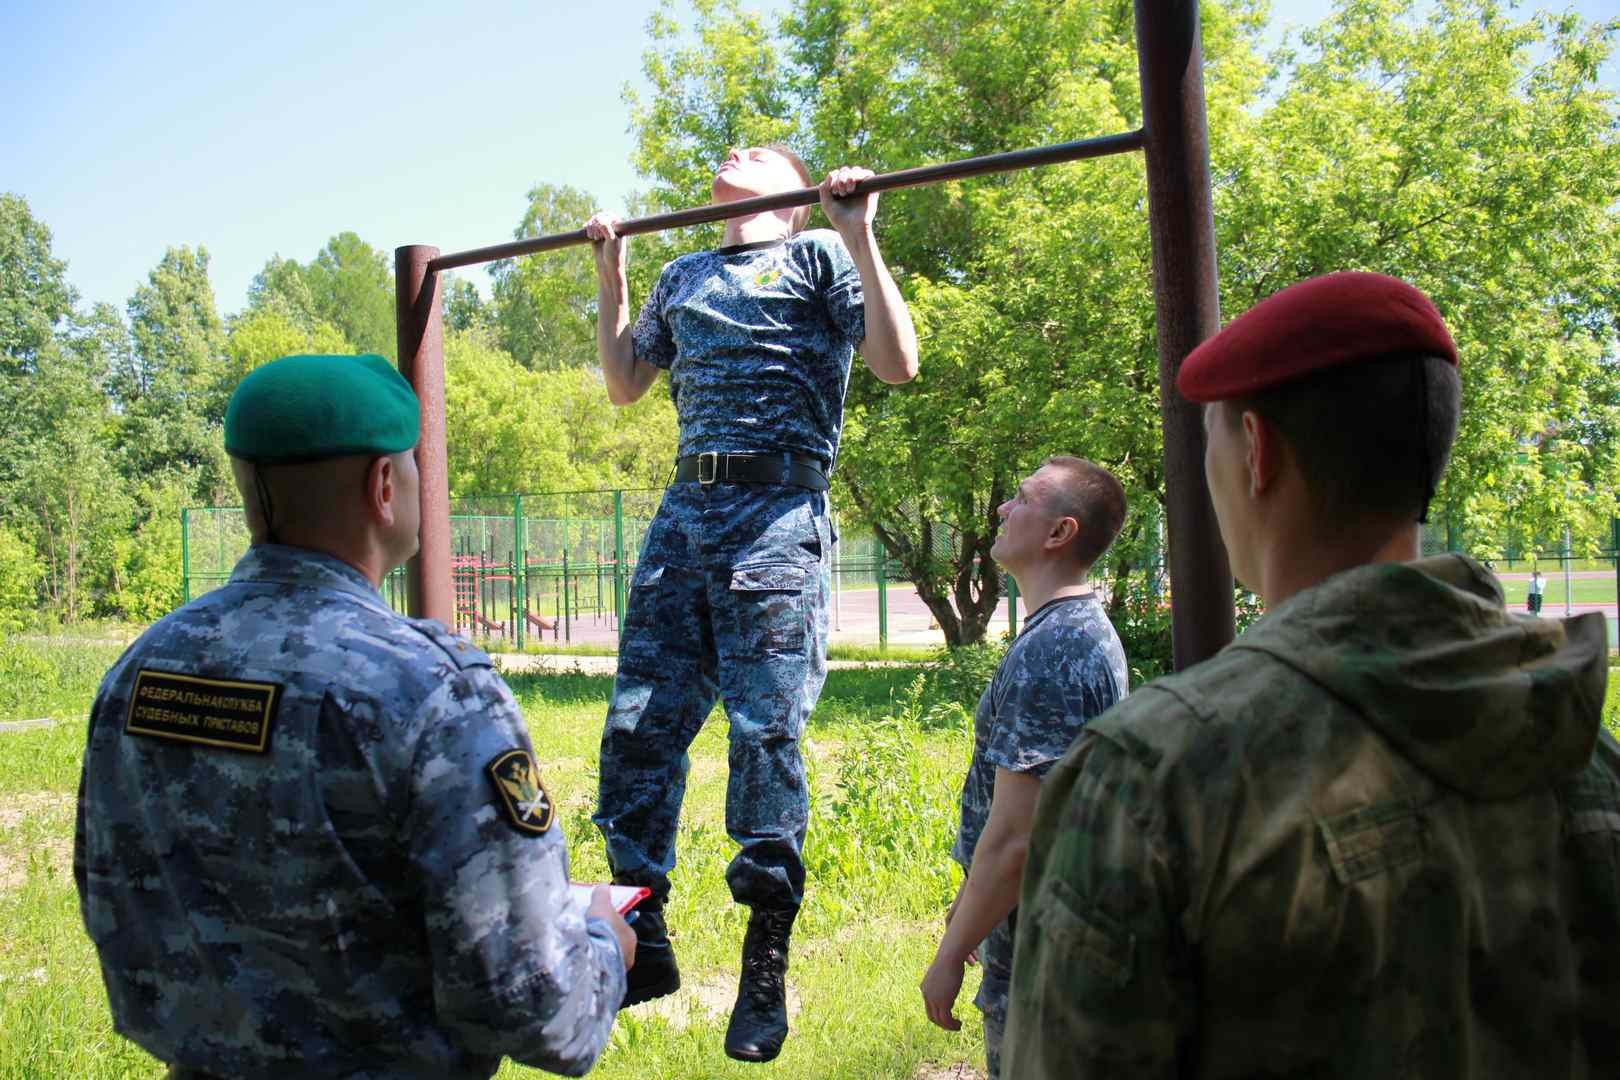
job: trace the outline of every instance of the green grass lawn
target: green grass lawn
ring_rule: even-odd
[[[724,830],[726,722],[718,710],[695,743],[669,916],[686,985],[678,995],[624,1012],[594,1076],[613,1078],[819,1077],[856,1079],[976,1076],[983,1060],[981,1029],[971,1002],[978,976],[971,972],[958,1008],[965,1030],[951,1034],[928,1025],[917,989],[958,876],[948,859],[960,783],[972,746],[965,712],[946,700],[952,677],[919,680],[919,669],[834,670],[804,742],[812,783],[812,819],[805,854],[809,875],[808,899],[795,933],[789,974],[792,1033],[778,1062],[762,1068],[725,1059],[721,1047],[735,984],[746,910],[731,904],[723,873],[734,848]],[[50,715],[74,718],[51,727],[0,735],[0,995],[0,1077],[158,1077],[162,1067],[113,1033],[93,950],[82,930],[71,874],[73,813],[84,731],[81,719],[101,674],[120,647],[30,648],[35,687],[0,703],[0,720]],[[566,674],[512,676],[570,844],[575,880],[600,880],[607,874],[600,839],[588,820],[594,801],[597,745],[611,685],[610,677]],[[0,642],[0,660],[20,672],[24,664]],[[536,1071],[507,1064],[501,1077],[538,1076]]]

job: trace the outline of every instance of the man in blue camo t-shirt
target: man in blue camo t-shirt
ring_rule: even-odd
[[[679,977],[663,914],[688,763],[687,749],[717,699],[723,699],[731,728],[726,827],[741,848],[726,872],[734,900],[750,907],[739,991],[724,1045],[729,1056],[746,1061],[771,1061],[787,1035],[785,980],[789,934],[804,893],[803,847],[809,800],[798,740],[824,682],[831,534],[825,491],[842,429],[844,396],[855,350],[884,382],[905,383],[917,370],[915,332],[873,236],[876,196],[845,197],[870,171],[846,167],[829,174],[820,189],[822,208],[835,230],[801,231],[811,210],[804,207],[732,218],[717,250],[690,253],[667,264],[632,326],[622,243],[608,214],[591,218],[599,285],[598,347],[609,397],[617,405],[636,401],[666,369],[680,424],[678,468],[643,543],[621,632],[618,674],[602,740],[598,823],[616,880],[653,890],[635,926],[640,944],[625,1003],[630,1006],[677,990]],[[810,186],[809,173],[794,155],[779,146],[733,150],[712,181],[714,200],[723,203]]]
[[[105,677],[92,709],[78,804],[74,868],[84,924],[97,949],[116,1030],[170,1065],[171,1080],[284,1076],[455,1080],[493,1075],[503,1056],[570,1076],[587,1071],[608,1042],[636,939],[599,888],[588,908],[570,898],[566,844],[517,704],[486,656],[435,621],[403,618],[386,606],[377,586],[418,549],[417,396],[384,357],[286,356],[250,373],[230,398],[224,435],[253,543],[225,583],[149,627]]]
[[[997,1079],[1007,1009],[1019,888],[1041,780],[1088,723],[1128,694],[1128,675],[1122,646],[1088,580],[1089,571],[1118,534],[1125,515],[1124,490],[1110,473],[1087,460],[1055,456],[1019,485],[1017,495],[997,509],[1003,523],[990,553],[1016,581],[1031,613],[980,699],[975,718],[975,748],[962,793],[961,825],[952,856],[968,873],[946,917],[946,931],[921,986],[929,1019],[949,1031],[961,1028],[952,1011],[964,977],[964,965],[977,954],[985,969],[976,1002],[984,1015],[989,1076]]]

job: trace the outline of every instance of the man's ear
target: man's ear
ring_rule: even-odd
[[[1244,411],[1241,418],[1245,445],[1245,459],[1250,481],[1250,496],[1254,497],[1271,491],[1276,485],[1286,451],[1277,428],[1253,411]]]
[[[1074,540],[1080,533],[1082,528],[1078,520],[1071,516],[1065,516],[1057,519],[1050,531],[1045,546],[1051,550],[1057,550]]]
[[[396,503],[399,496],[398,485],[398,476],[391,458],[387,456],[379,456],[371,460],[365,474],[365,501],[368,514],[380,526],[391,526],[394,521]]]

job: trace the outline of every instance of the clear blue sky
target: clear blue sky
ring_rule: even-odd
[[[466,6],[405,1],[277,4],[12,0],[0,4],[0,101],[0,190],[21,194],[53,233],[54,249],[85,300],[123,304],[170,244],[206,247],[221,313],[244,307],[247,284],[273,253],[306,262],[336,232],[351,230],[381,250],[419,241],[449,251],[507,240],[525,206],[525,191],[541,180],[584,188],[613,210],[636,185],[622,86],[639,82],[645,23],[657,0],[495,0]],[[1329,10],[1329,0],[1274,0],[1273,27],[1312,25]],[[1620,16],[1620,0],[1580,0],[1574,5],[1588,20]],[[1620,89],[1613,61],[1603,82]],[[783,0],[755,0],[754,7],[785,7]]]

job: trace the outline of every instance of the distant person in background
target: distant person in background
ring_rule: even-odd
[[[223,433],[253,542],[225,584],[163,618],[140,636],[104,679],[92,709],[78,804],[73,868],[85,926],[97,950],[116,1030],[170,1066],[172,1080],[269,1077],[426,1078],[489,1078],[505,1058],[569,1075],[587,1072],[608,1043],[636,940],[600,887],[587,909],[570,898],[566,844],[517,704],[486,655],[435,621],[401,617],[379,596],[379,582],[419,548],[418,398],[383,356],[285,356],[246,375],[228,403]]]
[[[1312,1078],[1319,1080],[1588,1078],[1616,1076],[1620,1042],[1620,749],[1601,727],[1609,647],[1601,614],[1545,621],[1509,614],[1496,578],[1464,555],[1419,559],[1421,523],[1450,453],[1461,407],[1456,349],[1437,309],[1418,289],[1385,275],[1349,272],[1304,281],[1260,302],[1190,354],[1176,376],[1179,393],[1204,407],[1207,487],[1235,577],[1263,597],[1267,613],[1214,658],[1146,685],[1093,723],[1044,781],[1028,857],[1003,1066],[1018,1080]]]
[[[946,930],[921,986],[929,1020],[948,1031],[961,1028],[953,1012],[968,961],[977,954],[984,968],[976,1003],[983,1014],[989,1076],[997,1080],[1011,975],[1019,888],[1041,780],[1088,723],[1128,694],[1128,671],[1121,643],[1088,579],[1089,571],[1118,535],[1126,513],[1125,493],[1118,480],[1103,468],[1077,457],[1053,457],[1019,485],[1016,495],[998,508],[1001,524],[990,554],[1013,577],[1031,612],[979,701],[975,717],[975,748],[962,791],[960,828],[952,855],[967,873],[946,917]]]
[[[1532,614],[1539,615],[1542,609],[1544,594],[1544,580],[1539,569],[1534,569],[1530,581],[1527,601],[1528,609]]]

